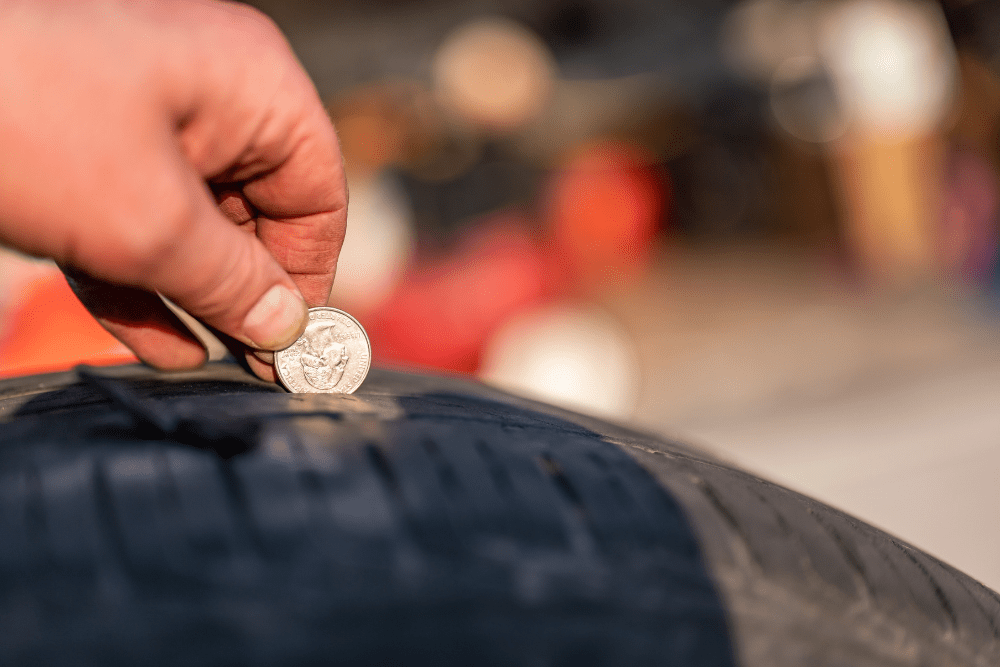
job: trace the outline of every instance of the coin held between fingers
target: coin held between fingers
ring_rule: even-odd
[[[367,335],[360,323],[346,312],[330,307],[314,307],[308,311],[308,322],[303,333],[291,346],[274,353],[275,370],[281,383],[290,391],[296,393],[353,393],[364,380],[370,367],[371,349]]]

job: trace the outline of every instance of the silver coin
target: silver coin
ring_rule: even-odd
[[[296,393],[353,393],[363,382],[370,368],[371,354],[370,342],[365,331],[358,321],[345,312],[331,307],[316,307],[309,310],[309,321],[302,335],[288,348],[274,353],[274,362],[277,374],[283,385],[290,391]]]

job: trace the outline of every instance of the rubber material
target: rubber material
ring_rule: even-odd
[[[1000,665],[1000,601],[995,593],[941,562],[843,513],[755,477],[695,449],[451,379],[375,371],[355,396],[294,396],[249,378],[233,365],[213,364],[195,373],[163,376],[137,366],[99,371],[109,382],[60,373],[0,384],[0,664],[280,665],[355,664],[872,666]]]
[[[84,383],[71,374],[11,382],[0,388],[0,596],[0,664],[21,665],[374,665],[682,665],[727,667],[734,664],[725,611],[701,558],[696,538],[676,501],[626,452],[580,424],[479,395],[454,382],[375,371],[356,396],[294,396],[248,378],[234,366],[214,365],[191,375],[160,376],[139,367],[97,371]],[[255,435],[249,451],[218,456],[210,443],[227,441],[229,426]]]

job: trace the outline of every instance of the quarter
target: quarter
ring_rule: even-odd
[[[346,312],[330,307],[314,307],[309,310],[309,321],[302,335],[289,347],[274,353],[274,362],[278,378],[288,390],[295,393],[353,393],[363,382],[370,368],[371,348],[369,339],[361,324]]]

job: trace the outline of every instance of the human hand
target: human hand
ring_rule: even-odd
[[[0,77],[0,242],[31,254],[55,259],[67,272],[77,294],[102,325],[150,365],[167,370],[192,367],[204,362],[206,351],[154,293],[158,292],[247,351],[281,349],[295,340],[306,323],[306,307],[327,303],[346,226],[346,188],[336,135],[313,86],[276,27],[256,10],[236,4],[199,0],[37,2],[4,3],[0,10],[0,51],[5,62]],[[276,379],[267,354],[246,353],[249,365],[263,379]]]

